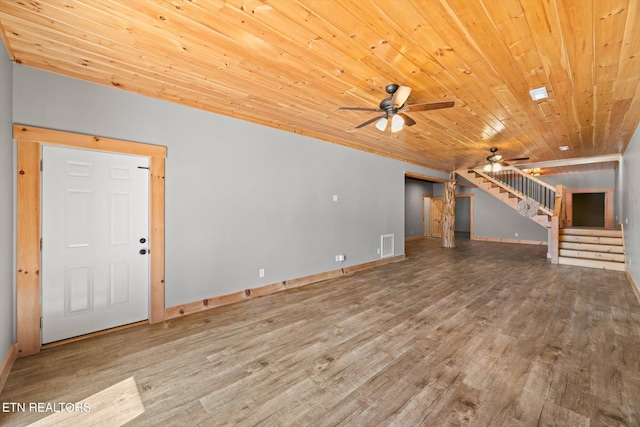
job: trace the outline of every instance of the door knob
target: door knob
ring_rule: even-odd
[[[148,252],[147,251],[146,249],[142,249],[138,252],[142,255],[144,255]]]
[[[140,238],[139,241],[140,243],[144,244],[146,241],[146,239],[144,238]]]

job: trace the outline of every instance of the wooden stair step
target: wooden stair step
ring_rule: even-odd
[[[596,228],[587,228],[569,227],[560,229],[560,234],[572,235],[589,236],[612,237],[622,238],[622,231],[618,229]]]
[[[590,251],[608,253],[614,253],[623,254],[624,250],[623,246],[619,245],[590,244],[586,243],[581,243],[565,242],[561,241],[559,244],[559,249],[570,249],[575,250]]]
[[[596,252],[579,250],[563,249],[559,249],[559,255],[565,257],[577,258],[606,261],[625,262],[625,254],[602,252]]]
[[[586,259],[566,257],[564,256],[560,256],[557,263],[564,265],[578,266],[583,267],[596,268],[608,270],[625,271],[626,269],[626,264],[622,262],[603,261]]]
[[[594,244],[617,245],[622,245],[623,243],[622,238],[605,237],[591,236],[569,235],[565,234],[560,234],[560,241],[567,242],[585,243]]]

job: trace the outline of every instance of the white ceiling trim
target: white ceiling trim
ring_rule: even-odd
[[[521,169],[544,168],[548,168],[579,165],[596,163],[611,162],[613,161],[620,162],[623,156],[619,154],[608,155],[587,157],[576,158],[542,162],[521,164],[513,165]]]

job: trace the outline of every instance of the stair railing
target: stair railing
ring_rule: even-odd
[[[512,166],[503,166],[500,171],[494,172],[487,172],[480,168],[475,169],[475,171],[497,183],[523,198],[527,198],[535,200],[540,206],[542,211],[550,215],[554,210],[556,198],[556,187],[521,171],[520,169]]]

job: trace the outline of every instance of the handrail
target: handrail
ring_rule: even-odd
[[[553,185],[547,183],[539,179],[532,175],[528,174],[524,172],[520,169],[516,167],[512,166],[504,166],[503,165],[502,170],[512,170],[527,178],[528,179],[548,188],[553,191],[557,190],[556,189]]]

